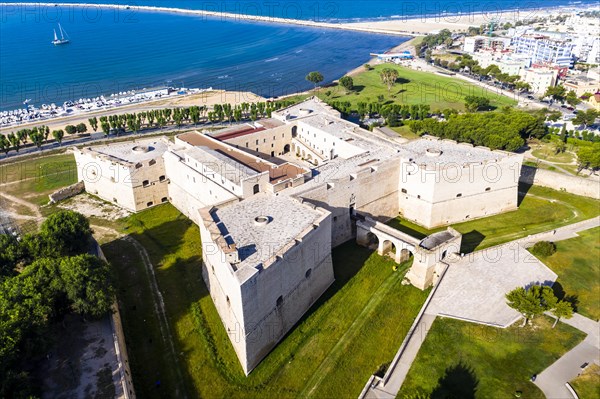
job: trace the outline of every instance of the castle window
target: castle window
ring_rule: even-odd
[[[407,193],[407,190],[403,188],[402,190],[401,188],[401,192],[403,193]]]
[[[253,186],[253,194],[258,194],[260,190],[260,188],[259,184],[257,184]]]
[[[282,296],[279,296],[276,301],[276,306],[279,307],[282,305],[283,300]]]
[[[460,193],[456,195],[457,199],[459,197],[462,197],[462,193]]]
[[[420,199],[421,198],[420,195],[417,195],[417,199]]]
[[[113,198],[113,202],[116,203],[118,203],[118,200],[115,198]]]
[[[137,169],[142,167],[142,165],[143,164],[139,163],[135,165],[136,170]]]
[[[147,203],[147,207],[151,207],[153,204],[153,202],[151,201]]]
[[[230,306],[230,300],[228,296],[226,296],[226,301],[228,306]]]
[[[333,219],[334,222],[337,221],[337,216],[334,216]]]
[[[165,181],[166,177],[163,175],[162,174],[159,178],[160,183],[161,182]]]
[[[162,203],[164,203],[168,201],[168,198],[167,197],[163,197],[161,200]]]
[[[113,182],[115,182],[115,178],[113,177],[111,177],[111,182],[115,183]]]
[[[247,149],[249,147],[249,143],[247,141],[245,145],[246,147]]]
[[[491,190],[491,187],[487,187],[485,190],[486,192]]]
[[[144,180],[142,184],[143,184],[144,187],[147,187],[149,184],[149,180]]]
[[[311,275],[312,271],[313,270],[309,268],[306,272],[305,275],[306,278],[309,278]]]
[[[153,158],[152,160],[149,161],[149,166],[151,166],[157,163],[156,162]]]

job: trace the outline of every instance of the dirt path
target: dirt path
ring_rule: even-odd
[[[17,197],[4,193],[0,192],[0,196],[9,201],[23,206],[26,207],[31,210],[38,219],[42,221],[43,217],[40,211],[38,206]]]
[[[175,366],[175,371],[177,379],[176,390],[174,396],[178,398],[187,398],[188,396],[184,389],[185,385],[184,380],[175,350],[173,337],[169,325],[166,313],[163,296],[159,289],[154,270],[154,266],[151,261],[148,253],[142,244],[130,236],[121,237],[121,239],[131,244],[138,252],[144,264],[152,293],[154,297],[154,303],[155,311],[158,317],[161,334],[164,344],[169,350],[172,361]]]

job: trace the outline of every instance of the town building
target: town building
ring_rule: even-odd
[[[574,45],[570,40],[562,38],[553,38],[550,32],[544,32],[543,34],[535,33],[524,34],[513,38],[511,46],[516,54],[525,54],[531,57],[532,63],[554,65],[562,67],[572,67],[573,63],[573,51]]]

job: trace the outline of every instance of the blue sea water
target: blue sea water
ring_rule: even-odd
[[[465,3],[417,3],[378,0],[364,1],[252,1],[248,0],[224,1],[143,0],[134,2],[120,0],[113,3],[133,5],[129,10],[71,7],[38,6],[26,7],[0,6],[0,109],[4,110],[22,107],[22,101],[29,98],[34,105],[110,94],[116,92],[168,84],[174,86],[223,88],[229,90],[247,90],[266,96],[278,96],[304,90],[312,86],[303,79],[309,71],[318,70],[331,82],[370,58],[368,53],[384,51],[403,42],[406,38],[382,35],[233,20],[225,20],[195,16],[135,10],[135,5],[149,5],[232,12],[279,17],[342,21],[441,12],[467,12]],[[69,45],[54,46],[49,43],[59,21],[72,39]],[[514,8],[518,5],[505,0],[499,3],[498,8]],[[567,3],[556,0],[548,0],[542,6]],[[486,7],[471,5],[472,10]],[[110,1],[92,0],[104,4]]]

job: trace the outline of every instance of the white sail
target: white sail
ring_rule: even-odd
[[[57,41],[58,39],[57,34],[55,28],[54,30],[54,41]]]

